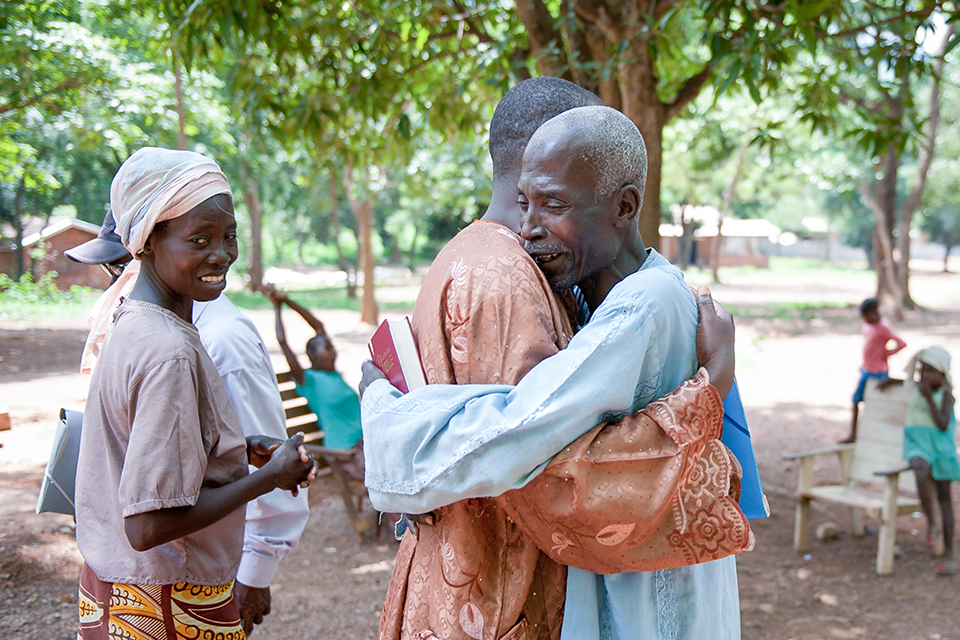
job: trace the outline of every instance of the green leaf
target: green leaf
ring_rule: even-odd
[[[429,38],[430,34],[429,30],[422,26],[417,29],[418,30],[416,42],[416,46],[417,50],[423,50],[424,46],[427,42]]]

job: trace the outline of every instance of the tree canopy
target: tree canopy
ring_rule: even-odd
[[[499,96],[519,80],[537,73],[564,76],[594,91],[637,123],[647,142],[650,166],[640,229],[647,244],[655,245],[668,205],[682,201],[712,202],[738,216],[773,210],[787,197],[860,220],[866,204],[883,232],[870,244],[880,250],[908,238],[914,209],[932,221],[922,197],[927,169],[940,176],[933,160],[940,76],[948,74],[955,3],[942,0],[847,2],[786,0],[770,3],[725,0],[498,0],[487,4],[457,0],[306,2],[299,0],[167,0],[152,6],[125,0],[34,0],[0,7],[0,214],[17,228],[27,213],[49,214],[57,205],[73,205],[84,219],[100,221],[113,172],[132,150],[146,144],[186,146],[215,156],[228,173],[249,231],[245,249],[252,287],[258,286],[263,261],[327,260],[366,276],[365,319],[376,319],[372,267],[379,258],[414,263],[422,246],[435,246],[481,211],[489,188],[489,164],[484,150],[486,127]],[[898,282],[908,302],[905,267],[894,265],[893,278],[881,275],[879,288]]]

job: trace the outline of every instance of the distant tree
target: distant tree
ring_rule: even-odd
[[[920,228],[929,235],[930,240],[944,246],[944,257],[943,268],[944,272],[949,272],[948,263],[949,257],[954,247],[960,246],[960,210],[955,206],[945,205],[928,212],[921,218]]]
[[[894,0],[856,5],[850,2],[837,22],[840,37],[828,39],[798,77],[797,95],[804,118],[817,130],[852,142],[857,148],[851,155],[851,177],[864,203],[871,209],[877,226],[873,248],[877,272],[877,295],[889,313],[900,318],[904,308],[914,306],[909,294],[910,231],[913,215],[920,203],[933,157],[940,114],[940,84],[946,55],[956,42],[952,23],[944,24],[946,17],[957,8],[950,2],[904,3]],[[898,179],[903,165],[916,157],[916,168],[906,194],[898,195]],[[887,17],[871,29],[847,29],[847,25],[862,24],[865,18]],[[930,44],[935,38],[941,40],[935,49]]]
[[[225,77],[236,116],[252,123],[258,134],[269,134],[288,146],[304,149],[318,166],[339,166],[338,177],[357,223],[364,286],[362,321],[376,323],[378,315],[374,293],[374,204],[390,170],[406,165],[421,144],[435,141],[421,134],[432,130],[447,136],[478,136],[488,118],[494,88],[484,82],[492,67],[507,68],[492,49],[489,34],[482,44],[473,38],[473,14],[450,5],[367,0],[341,4],[252,0],[240,3],[217,0],[201,3],[184,0],[172,0],[164,4],[164,17],[188,68],[204,67]]]
[[[899,24],[910,25],[929,16],[942,2],[872,1],[864,4],[831,0],[785,0],[768,4],[740,0],[561,0],[514,0],[529,37],[530,48],[541,74],[565,76],[596,92],[609,104],[621,110],[636,123],[646,141],[649,160],[648,180],[639,228],[647,244],[657,245],[664,127],[681,113],[710,82],[721,95],[734,86],[743,86],[757,103],[832,43]],[[882,55],[885,43],[871,44],[869,55]],[[815,115],[816,103],[803,106],[805,116]],[[812,94],[833,90],[827,83]]]
[[[824,192],[822,202],[823,210],[839,229],[841,241],[848,246],[863,249],[867,255],[869,268],[875,268],[875,255],[873,249],[876,225],[871,210],[864,202],[856,190],[849,188],[845,190],[837,189]]]
[[[7,2],[0,4],[0,182],[11,183],[6,204],[0,208],[0,216],[14,228],[16,275],[22,275],[27,266],[22,247],[24,216],[38,212],[30,207],[31,198],[42,194],[47,195],[61,187],[62,172],[52,151],[53,143],[46,139],[55,127],[54,123],[79,105],[88,96],[109,83],[111,67],[108,42],[90,31],[89,26],[94,19],[80,0],[54,0],[47,2]]]

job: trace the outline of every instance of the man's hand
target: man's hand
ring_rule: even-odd
[[[363,394],[367,387],[376,380],[387,379],[384,373],[370,360],[366,360],[361,364],[362,374],[362,378],[358,387],[359,394],[362,398]]]
[[[264,616],[269,615],[271,608],[271,593],[269,587],[263,588],[248,587],[239,582],[235,582],[234,591],[238,604],[245,634],[249,636],[254,630],[254,625],[263,623]]]
[[[707,369],[711,383],[718,391],[722,398],[726,397],[733,385],[734,377],[735,354],[734,350],[735,328],[732,314],[714,300],[708,286],[702,285],[697,290],[697,301],[700,317],[697,333],[697,353],[701,366]]]

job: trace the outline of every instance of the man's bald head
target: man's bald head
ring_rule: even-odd
[[[490,125],[489,148],[493,166],[494,180],[519,173],[524,149],[530,138],[540,126],[560,113],[579,107],[604,104],[601,99],[591,92],[563,79],[551,77],[539,77],[522,81],[510,90],[499,102]]]
[[[637,187],[642,198],[646,180],[647,168],[647,153],[642,135],[631,120],[615,109],[605,106],[587,106],[568,110],[554,117],[542,125],[531,138],[528,144],[529,149],[548,149],[554,147],[575,150],[583,167],[591,171],[596,181],[596,196],[601,199],[610,198],[618,189],[631,184]]]
[[[592,310],[601,303],[608,291],[626,274],[634,272],[645,261],[646,253],[637,226],[647,168],[645,145],[639,131],[627,117],[612,108],[592,106],[569,110],[553,118],[539,128],[526,146],[518,188],[518,201],[521,211],[521,234],[528,252],[537,262],[553,289],[563,290],[577,284]]]

